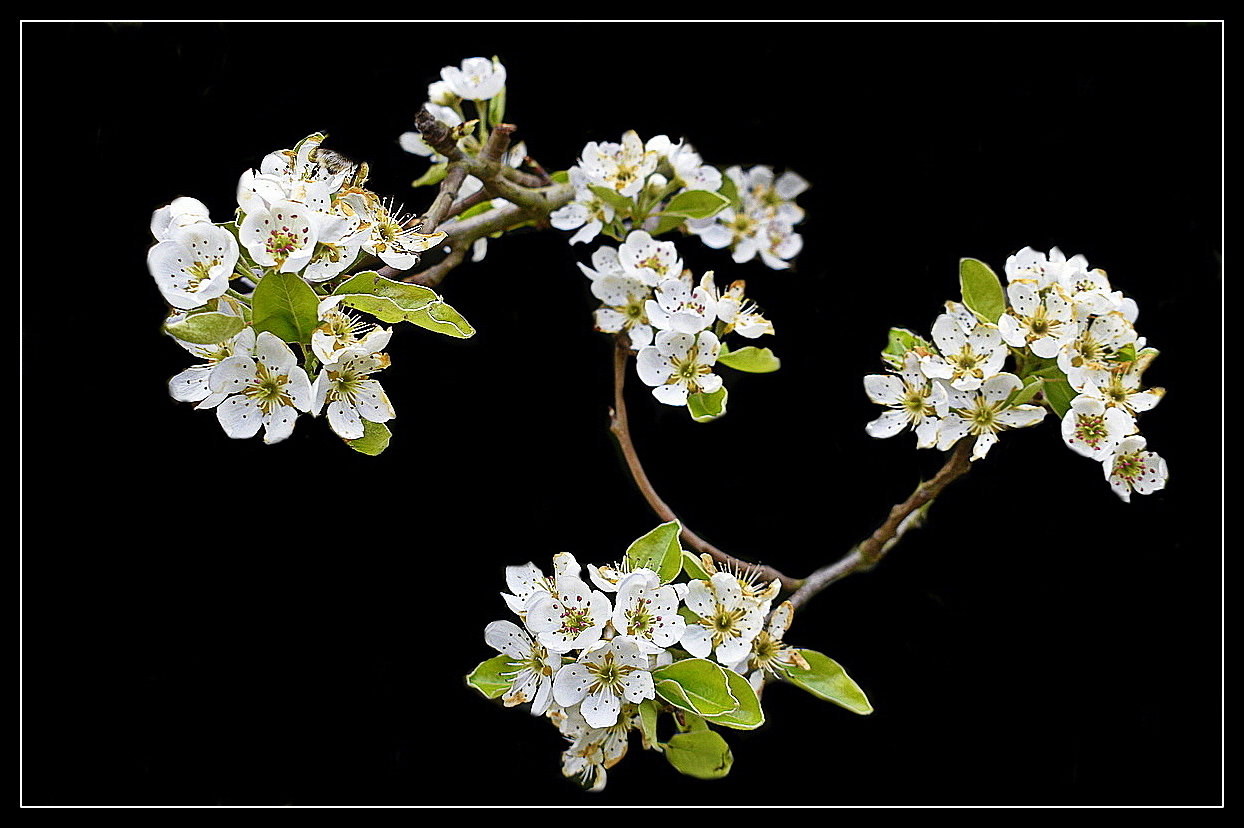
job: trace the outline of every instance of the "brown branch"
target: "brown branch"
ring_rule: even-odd
[[[645,500],[660,519],[665,522],[679,520],[681,527],[681,540],[698,552],[708,554],[715,560],[764,581],[779,580],[786,591],[798,589],[802,582],[787,576],[771,567],[746,562],[733,557],[714,546],[696,534],[682,522],[660,497],[649,480],[639,460],[630,436],[624,397],[624,381],[631,348],[625,333],[615,336],[614,361],[614,405],[611,411],[610,429],[618,443],[633,478]]]
[[[969,436],[962,439],[955,445],[943,466],[930,480],[921,484],[906,501],[893,507],[886,521],[867,539],[859,544],[840,560],[810,574],[789,599],[796,610],[830,584],[851,573],[871,569],[880,560],[908,529],[916,525],[924,510],[950,483],[962,476],[971,468],[971,452],[975,438]]]

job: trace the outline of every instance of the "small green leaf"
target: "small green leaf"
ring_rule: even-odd
[[[746,346],[736,350],[724,351],[719,355],[717,363],[742,371],[752,373],[767,373],[775,371],[780,367],[780,361],[770,349],[751,346]]]
[[[672,215],[686,218],[703,219],[715,215],[730,204],[730,199],[722,194],[707,190],[685,190],[674,195],[661,210],[661,215]]]
[[[713,393],[694,393],[689,395],[687,405],[691,417],[697,422],[707,422],[715,419],[725,414],[728,393],[726,388],[723,386]]]
[[[1060,420],[1070,410],[1071,402],[1078,394],[1065,379],[1062,380],[1046,380],[1043,387],[1044,397]]]
[[[620,216],[629,216],[634,208],[634,203],[632,199],[628,197],[620,195],[617,191],[600,185],[589,185],[589,189],[599,198],[603,201],[611,205]]]
[[[881,354],[882,360],[893,369],[900,370],[904,367],[904,362],[907,352],[916,348],[925,348],[935,353],[935,350],[929,342],[909,330],[895,327],[889,330],[886,347]]]
[[[187,316],[176,322],[167,323],[164,328],[167,333],[180,340],[187,342],[206,345],[224,342],[239,333],[245,326],[243,318],[239,316],[215,312],[204,312]]]
[[[660,710],[654,700],[647,699],[638,704],[639,728],[644,749],[654,748],[660,750],[659,743],[657,739],[657,721]]]
[[[690,732],[674,734],[669,741],[663,744],[663,753],[674,768],[683,774],[702,779],[717,779],[726,776],[731,769],[733,758],[729,746],[719,734],[711,730],[698,730]]]
[[[504,654],[500,654],[481,663],[466,678],[467,684],[475,688],[488,698],[497,698],[511,688],[511,681],[502,674],[512,672],[515,666],[512,660]]]
[[[722,174],[722,183],[717,192],[722,196],[737,210],[742,208],[741,198],[738,193],[736,184],[732,178],[728,175]]]
[[[435,185],[440,183],[445,177],[447,173],[447,162],[442,162],[431,166],[421,177],[412,182],[411,187],[417,187]]]
[[[363,419],[364,434],[361,438],[343,440],[349,447],[361,453],[372,456],[380,455],[388,446],[390,441],[391,433],[387,426],[382,423],[377,423]]]
[[[690,552],[683,551],[682,556],[682,562],[683,568],[691,579],[708,580],[712,577],[704,568],[699,558]]]
[[[342,295],[341,303],[374,316],[383,322],[391,324],[406,321],[433,331],[458,338],[467,338],[475,334],[475,330],[459,313],[441,299],[435,291],[421,285],[390,280],[373,271],[363,271],[353,276],[334,290],[334,295]]]
[[[818,697],[834,703],[860,715],[872,713],[873,709],[862,689],[850,678],[839,664],[815,650],[797,650],[812,668],[805,671],[798,667],[787,668],[785,674],[789,681]]]
[[[1007,407],[1029,403],[1042,389],[1044,385],[1044,380],[1040,377],[1032,377],[1026,381],[1024,385],[1013,393],[1006,403]]]
[[[641,568],[649,569],[659,574],[661,583],[670,583],[682,570],[682,550],[679,541],[681,526],[678,520],[673,520],[662,524],[633,542],[626,551],[625,560],[630,571]]]
[[[753,688],[746,678],[730,669],[724,669],[731,693],[738,701],[738,707],[733,711],[712,718],[713,724],[735,729],[748,730],[756,729],[764,723],[765,719],[760,701]]]
[[[981,318],[995,324],[1006,310],[1006,298],[1000,281],[995,273],[983,262],[969,257],[960,260],[960,281],[964,304]]]
[[[261,278],[254,291],[252,306],[254,327],[257,334],[264,331],[270,332],[288,343],[300,343],[309,345],[312,332],[318,324],[318,310],[319,298],[309,284],[295,273],[268,272]]]
[[[688,658],[656,669],[652,673],[657,694],[672,705],[710,718],[734,711],[738,706],[738,701],[732,694],[724,669],[708,659]]]

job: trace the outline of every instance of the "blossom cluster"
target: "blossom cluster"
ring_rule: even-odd
[[[325,136],[317,132],[291,148],[267,154],[258,168],[243,172],[237,186],[237,207],[233,220],[214,224],[204,203],[183,196],[154,212],[150,225],[155,241],[147,256],[149,271],[172,310],[164,329],[200,362],[173,377],[168,386],[174,399],[215,411],[227,436],[248,439],[263,429],[266,444],[289,438],[299,413],[324,414],[332,430],[346,441],[364,437],[365,423],[382,424],[394,417],[393,406],[374,375],[390,364],[386,349],[392,330],[363,320],[349,309],[350,294],[333,293],[356,268],[374,262],[405,270],[445,237],[443,233],[421,234],[387,201],[364,187],[367,169],[321,146]]]
[[[774,332],[773,324],[745,297],[745,281],[735,280],[722,292],[716,284],[713,271],[705,272],[698,281],[683,264],[674,242],[656,240],[645,230],[632,230],[618,247],[603,245],[592,254],[591,265],[578,264],[591,283],[591,293],[603,303],[593,312],[596,330],[626,337],[631,349],[638,352],[637,365],[639,376],[661,403],[684,407],[694,395],[711,395],[722,391],[722,378],[713,370],[723,352],[723,337],[732,332],[751,340]]]
[[[807,181],[790,170],[776,177],[771,166],[758,165],[748,170],[736,165],[723,171],[705,163],[693,146],[684,140],[676,142],[661,134],[644,142],[633,129],[624,133],[620,142],[589,142],[567,174],[575,194],[571,202],[551,214],[550,221],[555,228],[575,231],[569,240],[571,244],[590,242],[603,232],[620,241],[631,231],[642,229],[656,235],[678,226],[714,249],[730,248],[734,262],[747,262],[758,256],[771,269],[785,269],[802,248],[802,240],[794,227],[804,219],[804,212],[794,201],[809,186]],[[694,199],[677,197],[711,192],[721,196],[717,204],[690,206]]]
[[[770,612],[780,583],[762,581],[716,566],[708,556],[701,557],[690,580],[676,582],[653,569],[622,564],[583,567],[570,552],[556,554],[548,576],[534,563],[506,568],[504,601],[515,617],[487,624],[484,641],[501,654],[494,660],[489,696],[500,698],[506,707],[529,705],[530,714],[549,718],[569,743],[562,757],[562,772],[593,791],[605,787],[606,771],[625,755],[631,730],[641,730],[645,748],[663,749],[650,724],[657,712],[677,708],[680,695],[669,686],[678,682],[676,666],[680,663],[745,677],[750,692],[759,692],[767,679],[787,677],[787,671],[811,670],[802,653],[782,641],[794,611],[786,601]],[[683,704],[680,721],[695,717],[692,708]]]
[[[974,438],[972,460],[984,457],[1003,430],[1035,425],[1049,410],[1060,418],[1062,439],[1071,450],[1100,462],[1109,484],[1123,500],[1163,488],[1168,476],[1165,460],[1147,449],[1137,423],[1137,415],[1156,406],[1164,390],[1142,387],[1141,375],[1157,355],[1136,332],[1137,304],[1112,288],[1103,269],[1090,267],[1082,254],[1068,258],[1056,246],[1047,254],[1025,247],[1007,259],[1005,296],[994,274],[976,260],[963,260],[964,303],[949,302],[933,324],[930,341],[896,328],[884,355],[891,371],[865,377],[865,390],[872,401],[888,409],[865,428],[873,437],[890,437],[908,428],[915,432],[918,447],[947,450],[962,438]]]

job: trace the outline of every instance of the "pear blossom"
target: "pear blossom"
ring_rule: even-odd
[[[1061,434],[1068,447],[1080,454],[1100,461],[1110,454],[1123,439],[1136,430],[1135,419],[1122,409],[1115,407],[1107,407],[1101,399],[1082,394],[1074,398],[1061,423]]]
[[[1074,372],[1109,370],[1112,358],[1128,345],[1139,347],[1143,345],[1143,339],[1139,338],[1131,322],[1119,311],[1109,311],[1085,320],[1078,325],[1076,335],[1065,342],[1056,355],[1059,368],[1070,377]]]
[[[472,57],[462,61],[459,67],[448,66],[441,69],[441,77],[448,89],[460,98],[479,101],[488,100],[499,95],[505,85],[507,75],[505,67],[498,60],[481,57]]]
[[[1045,411],[1043,407],[1027,404],[1007,406],[1006,402],[1010,395],[1022,387],[1022,382],[1016,375],[1004,372],[987,379],[978,390],[965,391],[946,386],[946,396],[939,404],[939,413],[942,418],[938,433],[937,447],[941,450],[948,450],[963,437],[971,436],[975,438],[971,459],[976,460],[984,457],[998,439],[998,433],[1003,430],[1034,425],[1043,418]]]
[[[245,216],[239,228],[239,237],[255,263],[263,266],[276,268],[281,272],[299,272],[311,260],[319,234],[319,213],[305,205],[290,201],[276,201],[269,207],[254,206]]]
[[[625,637],[618,637],[584,649],[576,662],[562,666],[553,679],[553,694],[555,702],[564,707],[576,705],[588,726],[595,728],[605,728],[617,724],[624,701],[636,703],[655,698],[655,688],[647,656],[639,648],[635,640]]]
[[[1083,255],[1072,256],[1069,260],[1058,247],[1051,248],[1048,255],[1026,246],[1016,253],[1009,256],[1004,266],[1004,271],[1009,283],[1024,283],[1039,291],[1044,290],[1058,283],[1066,273],[1088,270],[1088,263]]]
[[[321,363],[330,364],[338,361],[339,355],[350,349],[361,348],[371,353],[381,352],[387,346],[392,334],[392,329],[361,320],[341,306],[342,295],[326,296],[320,303],[318,309],[319,325],[311,332],[311,350]]]
[[[198,402],[197,408],[213,408],[223,400],[223,396],[214,395],[209,386],[209,379],[212,369],[223,360],[233,356],[253,356],[256,338],[253,327],[248,325],[236,334],[221,342],[210,344],[192,343],[173,337],[176,342],[190,353],[205,362],[189,367],[169,380],[169,391],[172,398],[181,402]],[[217,312],[238,317],[243,316],[239,304],[228,296],[221,296],[218,302]]]
[[[919,448],[931,448],[936,445],[940,426],[940,409],[945,402],[946,392],[944,385],[929,378],[921,369],[921,357],[916,351],[908,351],[904,356],[903,369],[893,374],[868,375],[864,378],[865,392],[871,400],[890,409],[866,426],[866,433],[875,438],[886,438],[897,434],[908,427],[915,431]]]
[[[536,642],[529,633],[512,621],[502,620],[489,623],[485,629],[485,640],[488,645],[513,659],[515,669],[506,673],[511,679],[510,688],[502,696],[503,703],[508,707],[531,701],[531,715],[542,715],[547,712],[553,700],[553,677],[561,666],[561,657]]]
[[[317,417],[327,404],[327,418],[331,429],[343,439],[352,440],[365,436],[363,420],[378,423],[386,422],[395,416],[393,406],[379,382],[370,376],[389,365],[390,359],[386,353],[371,352],[372,344],[350,348],[337,354],[335,363],[323,365],[312,387],[312,413]]]
[[[1147,440],[1139,435],[1130,435],[1121,441],[1103,463],[1105,475],[1111,486],[1123,501],[1129,502],[1131,493],[1150,494],[1165,487],[1168,476],[1166,461],[1156,453],[1145,450]]]
[[[745,288],[745,280],[735,280],[717,299],[717,318],[726,325],[722,333],[736,332],[745,338],[754,339],[766,334],[774,334],[773,323],[765,318],[757,309],[755,303],[748,301],[744,294]]]
[[[581,787],[592,792],[603,790],[606,784],[607,770],[617,764],[627,753],[629,731],[634,728],[639,718],[636,705],[624,702],[616,723],[607,727],[593,727],[589,725],[578,707],[573,707],[563,712],[558,719],[559,732],[572,743],[562,754],[562,772],[565,777],[578,777]]]
[[[557,579],[561,577],[581,578],[582,568],[572,553],[562,552],[553,556],[553,576],[545,576],[542,570],[533,562],[518,566],[506,566],[505,571],[505,580],[510,593],[502,593],[502,598],[510,609],[521,618],[525,618],[526,610],[536,599],[555,594],[555,584]]]
[[[932,326],[931,333],[939,353],[926,355],[921,361],[921,369],[928,377],[946,380],[952,388],[969,391],[980,387],[986,379],[999,373],[1005,364],[1008,352],[1000,331],[991,325],[948,312],[939,315]]]
[[[750,654],[742,661],[731,667],[734,671],[746,676],[755,691],[759,693],[765,681],[772,677],[781,677],[786,671],[812,669],[800,652],[784,643],[783,638],[793,619],[794,609],[790,601],[783,601],[770,615],[763,628],[753,640]]]
[[[256,338],[254,355],[234,355],[219,362],[209,376],[209,389],[222,400],[216,407],[218,420],[230,438],[250,438],[263,426],[265,434],[264,442],[270,444],[286,439],[292,433],[298,412],[310,410],[312,402],[311,383],[304,369],[298,365],[296,356],[282,340],[268,331],[262,331]]]
[[[1045,358],[1054,358],[1063,346],[1074,340],[1078,333],[1078,327],[1073,307],[1057,287],[1043,292],[1024,282],[1014,282],[1008,286],[1007,292],[1011,303],[1011,309],[1000,317],[997,324],[1003,340],[1010,346],[1018,348],[1028,347],[1035,355]]]
[[[420,253],[436,247],[447,238],[447,234],[439,231],[431,234],[420,234],[418,225],[410,227],[411,218],[400,213],[390,200],[381,200],[370,194],[364,196],[352,194],[346,197],[363,216],[363,229],[365,233],[361,241],[362,249],[381,259],[385,264],[399,270],[408,270],[418,263]]]
[[[699,618],[688,624],[681,641],[682,647],[695,657],[706,658],[712,653],[722,665],[733,665],[744,659],[751,650],[752,642],[762,629],[764,617],[761,607],[745,599],[740,581],[729,572],[716,572],[707,580],[692,580],[688,585],[684,603]]]
[[[667,135],[658,135],[646,141],[645,148],[656,152],[668,162],[674,173],[676,182],[685,189],[715,191],[719,190],[722,184],[722,173],[716,168],[704,163],[700,155],[691,144],[684,140],[674,143]]]
[[[190,197],[179,197],[169,204],[154,211],[151,221],[151,231],[157,242],[168,239],[173,229],[203,222],[210,223],[209,210],[200,200]]]
[[[680,278],[683,272],[683,266],[675,243],[655,240],[646,230],[635,230],[630,232],[617,249],[618,262],[624,271],[652,287],[656,287],[667,280]]]
[[[666,279],[657,285],[653,299],[647,300],[645,307],[649,319],[656,328],[694,335],[712,325],[717,320],[717,291],[712,270],[704,273],[698,285],[692,282],[690,271],[685,271],[680,277]]]
[[[537,640],[554,652],[562,653],[589,647],[601,639],[612,614],[612,607],[609,600],[602,592],[592,589],[581,578],[567,574],[560,574],[555,577],[552,593],[535,595],[525,609],[525,619],[528,629],[536,634]]]
[[[653,290],[641,281],[619,274],[607,274],[594,281],[591,287],[593,295],[602,301],[602,306],[594,311],[595,329],[602,332],[627,335],[631,349],[638,350],[650,345],[653,338],[653,329],[646,310]]]
[[[646,149],[635,130],[628,130],[622,137],[621,143],[607,142],[589,142],[581,152],[578,166],[589,183],[607,188],[624,197],[633,197],[642,190],[648,176],[655,171],[660,159],[658,152]]]
[[[226,228],[206,222],[198,221],[182,225],[173,224],[177,219],[170,219],[170,225],[166,230],[166,238],[151,247],[147,255],[148,269],[165,300],[176,309],[189,310],[204,306],[209,300],[221,297],[227,290],[239,257],[239,251],[236,239]]]
[[[722,387],[721,377],[711,372],[720,351],[720,340],[710,331],[702,331],[695,335],[675,331],[663,330],[656,334],[653,344],[640,349],[636,362],[637,371],[642,381],[653,387],[652,394],[663,403],[677,406],[686,405],[689,394],[700,393],[713,393]]]
[[[1077,368],[1067,373],[1070,385],[1083,395],[1100,399],[1106,406],[1119,408],[1131,415],[1150,410],[1158,404],[1166,392],[1163,388],[1141,388],[1142,373],[1158,354],[1156,349],[1146,348],[1137,355],[1137,359],[1100,368]]]
[[[574,230],[578,231],[569,239],[569,244],[585,243],[594,239],[601,231],[605,225],[613,221],[615,214],[614,206],[598,196],[589,188],[588,181],[582,170],[575,166],[568,171],[569,179],[574,195],[571,201],[549,214],[550,225],[559,230]]]
[[[654,655],[679,642],[686,627],[685,619],[677,612],[680,598],[678,590],[672,585],[662,585],[658,574],[644,567],[627,574],[618,582],[612,624],[618,635],[631,638],[642,653]]]

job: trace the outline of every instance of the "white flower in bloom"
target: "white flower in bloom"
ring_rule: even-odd
[[[553,679],[553,692],[555,701],[564,708],[577,704],[585,722],[592,728],[604,728],[617,724],[624,700],[635,703],[656,697],[647,655],[640,651],[635,641],[625,637],[619,637],[585,650],[576,662],[563,666]]]
[[[1078,325],[1076,336],[1066,341],[1057,354],[1058,367],[1070,377],[1076,371],[1104,371],[1110,368],[1109,360],[1128,344],[1140,348],[1143,344],[1131,323],[1119,311],[1111,311],[1092,317]]]
[[[1156,349],[1143,349],[1136,360],[1106,368],[1094,369],[1077,368],[1067,373],[1071,386],[1083,395],[1100,399],[1106,406],[1120,408],[1130,415],[1150,410],[1158,404],[1166,392],[1161,388],[1141,388],[1141,374],[1157,355]]]
[[[553,677],[561,665],[561,657],[539,644],[523,629],[510,620],[492,621],[485,629],[485,640],[488,645],[513,659],[515,669],[504,674],[512,678],[510,688],[502,697],[503,703],[508,707],[530,702],[532,715],[542,715],[547,712],[552,702]]]
[[[629,233],[617,250],[617,256],[620,266],[627,274],[639,279],[649,286],[656,287],[667,280],[680,278],[683,272],[682,262],[675,243],[655,240],[646,230],[636,230]]]
[[[1078,255],[1068,260],[1058,247],[1051,248],[1048,256],[1029,247],[1025,247],[1008,258],[1004,266],[1004,271],[1009,283],[1024,283],[1038,290],[1043,290],[1056,284],[1064,274],[1078,270],[1088,271],[1088,263],[1084,256]]]
[[[712,393],[723,387],[721,378],[711,372],[720,351],[720,341],[711,331],[702,331],[697,336],[673,331],[661,331],[656,334],[654,344],[640,350],[636,361],[637,371],[642,381],[653,388],[652,394],[662,403],[678,406],[685,405],[691,393]]]
[[[338,354],[335,362],[323,366],[312,387],[312,413],[317,417],[327,404],[327,419],[332,430],[344,439],[358,439],[364,436],[363,420],[378,423],[386,422],[396,416],[392,405],[379,382],[370,376],[390,365],[388,354],[371,352],[370,345],[348,349]]]
[[[894,374],[869,375],[864,378],[865,391],[871,400],[890,409],[866,426],[866,433],[875,438],[885,438],[893,436],[909,426],[916,432],[918,448],[931,448],[936,446],[940,424],[939,408],[945,402],[946,392],[944,385],[928,378],[921,370],[921,358],[915,351],[907,351],[902,370]]]
[[[946,380],[951,387],[965,391],[978,389],[985,379],[1000,372],[1005,363],[1008,352],[1000,331],[992,326],[967,319],[964,315],[947,312],[938,316],[931,329],[933,339],[940,353],[928,355],[921,360],[921,368],[927,376]]]
[[[1028,347],[1036,355],[1045,358],[1054,358],[1063,346],[1074,340],[1079,331],[1073,307],[1057,287],[1043,293],[1029,284],[1022,282],[1014,282],[1007,288],[1012,308],[1000,317],[997,324],[1002,337],[1007,344],[1017,348]]]
[[[209,210],[200,200],[189,197],[179,197],[167,205],[154,211],[151,221],[151,232],[157,241],[163,241],[169,238],[173,229],[203,222],[210,223]]]
[[[609,333],[626,333],[632,350],[638,350],[652,343],[653,330],[647,314],[647,303],[652,295],[652,289],[641,281],[619,273],[606,273],[593,280],[591,287],[592,294],[604,304],[594,312],[595,329],[599,331]]]
[[[441,69],[441,78],[452,92],[462,98],[472,100],[488,100],[498,95],[505,86],[507,73],[505,68],[498,60],[481,57],[464,59],[459,67],[448,66]]]
[[[590,791],[601,791],[606,785],[606,770],[617,764],[627,752],[629,732],[639,719],[634,705],[628,703],[623,705],[616,724],[602,728],[593,727],[588,724],[579,708],[575,707],[564,711],[558,722],[559,732],[571,741],[571,746],[564,751],[562,757],[562,773],[568,777],[578,777],[582,787]]]
[[[668,136],[658,135],[646,142],[646,149],[655,151],[668,161],[674,172],[677,181],[684,189],[718,191],[722,184],[722,173],[714,167],[703,163],[701,156],[687,141],[681,140],[675,145]]]
[[[748,261],[752,256],[752,247],[758,253],[764,263],[771,269],[787,269],[790,261],[802,250],[802,237],[794,231],[794,225],[785,220],[774,218],[762,224],[758,233],[746,241],[734,251],[733,257],[736,262]]]
[[[254,436],[262,426],[265,431],[264,442],[271,444],[285,439],[291,435],[298,412],[310,410],[312,399],[310,380],[294,354],[282,340],[265,330],[256,337],[254,356],[236,355],[219,362],[209,376],[209,388],[214,395],[221,395],[222,401],[216,407],[218,419],[227,435],[233,438],[248,438]]]
[[[378,257],[387,265],[399,270],[406,270],[415,266],[419,260],[418,254],[441,244],[448,236],[443,232],[420,234],[418,226],[408,227],[411,217],[400,214],[389,201],[382,201],[378,198],[352,194],[346,197],[363,217],[363,230],[362,249]]]
[[[360,348],[372,353],[383,351],[391,338],[392,330],[373,323],[362,321],[340,306],[343,295],[327,296],[320,302],[318,313],[320,323],[313,331],[311,337],[312,351],[321,363],[328,364],[336,362],[341,354],[349,349]]]
[[[746,283],[742,280],[736,280],[717,299],[717,318],[726,324],[724,334],[733,331],[746,338],[754,339],[766,334],[774,334],[773,324],[758,311],[755,304],[747,300],[744,294]]]
[[[165,300],[176,309],[185,310],[197,308],[224,294],[228,288],[239,256],[237,241],[227,229],[205,222],[194,222],[189,224],[172,226],[167,229],[167,237],[149,249],[147,257],[148,269]]]
[[[798,669],[809,670],[810,665],[799,651],[785,644],[783,638],[793,619],[794,607],[789,601],[785,601],[773,611],[764,627],[753,640],[750,654],[741,662],[731,668],[742,675],[746,675],[754,690],[759,692],[765,681],[771,676],[780,677],[785,671]]]
[[[1081,314],[1103,314],[1115,309],[1121,300],[1121,294],[1112,291],[1105,271],[1100,269],[1089,270],[1085,269],[1065,267],[1056,272],[1056,284]]]
[[[556,575],[554,582],[554,590],[547,594],[538,594],[526,608],[525,620],[528,627],[542,644],[558,654],[588,647],[600,640],[613,611],[608,598],[601,592],[592,589],[578,577],[567,575]]]
[[[653,150],[647,150],[635,130],[629,130],[623,135],[621,143],[605,142],[589,142],[582,151],[578,165],[587,180],[592,184],[605,187],[625,197],[635,196],[641,191],[648,176],[655,171],[660,159],[659,154]]]
[[[223,400],[223,396],[213,395],[208,384],[211,371],[218,363],[232,356],[253,356],[256,338],[253,327],[248,325],[227,340],[212,344],[198,344],[184,341],[173,337],[175,341],[193,355],[205,362],[186,369],[169,380],[170,395],[177,401],[200,403],[195,408],[213,408]],[[242,313],[237,301],[225,296],[218,299],[218,312],[240,317]]]
[[[319,213],[305,205],[290,201],[276,201],[269,207],[254,206],[245,216],[239,230],[239,237],[255,263],[267,267],[275,267],[281,272],[299,272],[310,261],[319,237]]]
[[[612,622],[617,635],[631,638],[641,652],[652,655],[678,643],[684,633],[686,622],[678,613],[679,591],[672,585],[661,585],[658,574],[648,569],[637,569],[625,575],[618,583]]]
[[[714,653],[718,662],[724,665],[736,664],[745,658],[751,650],[752,641],[763,627],[764,611],[753,602],[746,600],[739,579],[727,572],[715,572],[709,580],[692,580],[688,585],[684,603],[700,618],[688,625],[680,643],[692,655],[703,659]]]
[[[946,397],[939,404],[942,420],[939,430],[937,448],[948,451],[962,437],[975,436],[975,440],[971,460],[983,458],[998,439],[997,435],[1001,430],[1030,426],[1040,421],[1046,412],[1044,408],[1029,404],[1007,407],[1006,402],[1009,396],[1023,386],[1021,380],[1011,373],[1000,373],[986,380],[978,390],[962,391],[946,386]]]
[[[519,566],[506,566],[505,571],[506,583],[511,592],[501,594],[507,605],[520,618],[525,616],[528,606],[538,598],[555,594],[555,582],[558,577],[581,577],[582,569],[571,552],[563,552],[555,555],[553,559],[553,576],[545,576],[542,570],[532,562]]]
[[[578,230],[569,240],[569,244],[585,243],[595,238],[600,232],[605,224],[613,221],[615,214],[614,207],[589,190],[587,179],[578,167],[571,167],[569,171],[569,179],[574,192],[573,200],[551,213],[549,217],[552,226],[560,230]]]
[[[1132,435],[1123,439],[1103,463],[1106,477],[1115,492],[1126,502],[1130,501],[1130,493],[1149,494],[1165,487],[1168,476],[1167,464],[1158,454],[1144,450],[1146,445],[1145,438],[1139,435]]]
[[[704,273],[698,285],[693,284],[689,271],[685,271],[680,278],[668,278],[657,285],[654,298],[647,301],[646,306],[647,315],[653,326],[662,330],[670,330],[685,334],[695,335],[712,325],[717,320],[717,291],[712,270]]]
[[[1120,408],[1106,406],[1101,399],[1081,394],[1073,399],[1061,423],[1061,434],[1068,447],[1080,454],[1101,461],[1127,436],[1136,430],[1135,419]]]

